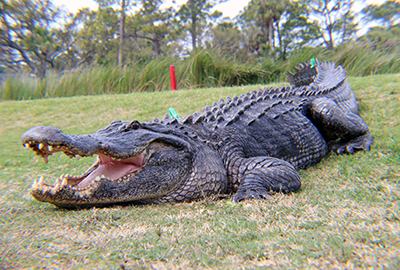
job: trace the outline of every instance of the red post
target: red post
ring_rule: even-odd
[[[177,90],[176,81],[175,69],[174,65],[170,65],[170,69],[171,85],[172,91],[173,91]]]

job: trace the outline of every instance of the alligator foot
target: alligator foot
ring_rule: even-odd
[[[357,151],[363,150],[368,151],[370,151],[371,146],[373,143],[373,138],[371,134],[367,133],[367,134],[357,137],[347,142],[339,143],[332,146],[332,150],[336,153],[340,155],[341,154],[352,154]]]
[[[233,200],[237,202],[247,199],[267,199],[271,198],[271,192],[278,192],[289,193],[297,190],[301,187],[300,177],[295,168],[289,163],[280,159],[268,157],[255,157],[251,158],[245,158],[241,159],[241,163],[239,171],[240,177],[240,186],[237,192],[233,197]]]

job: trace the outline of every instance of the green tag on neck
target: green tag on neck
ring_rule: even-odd
[[[169,112],[170,116],[176,119],[180,118],[179,117],[177,113],[174,108],[170,107],[172,108],[169,108]]]
[[[316,62],[315,58],[311,58],[310,60],[311,66],[311,68],[314,68],[316,66]]]

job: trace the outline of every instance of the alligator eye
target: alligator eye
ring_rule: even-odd
[[[135,120],[136,121],[133,121],[129,123],[123,124],[118,127],[118,131],[125,132],[132,130],[138,130],[136,129],[140,128],[140,122],[139,122]]]
[[[139,122],[135,120],[136,121],[132,121],[127,128],[127,129],[132,130],[136,130],[140,127],[140,123]]]

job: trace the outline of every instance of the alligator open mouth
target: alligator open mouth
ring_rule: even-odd
[[[92,186],[94,183],[106,180],[113,182],[121,182],[128,179],[132,175],[133,175],[144,166],[145,158],[145,153],[143,152],[136,156],[122,159],[115,158],[102,153],[96,153],[97,159],[91,167],[84,173],[78,176],[73,176],[69,174],[62,174],[55,180],[54,185],[51,185],[44,183],[44,177],[36,178],[33,183],[32,189],[44,191],[49,191],[54,193],[64,187],[67,187],[73,190],[80,191],[84,190]],[[44,142],[28,141],[23,144],[24,146],[33,150],[38,155],[42,157],[47,164],[48,160],[48,157],[54,153],[58,152],[62,152],[66,155],[72,158],[79,158],[83,156],[77,154],[69,147],[58,145],[50,145]]]

